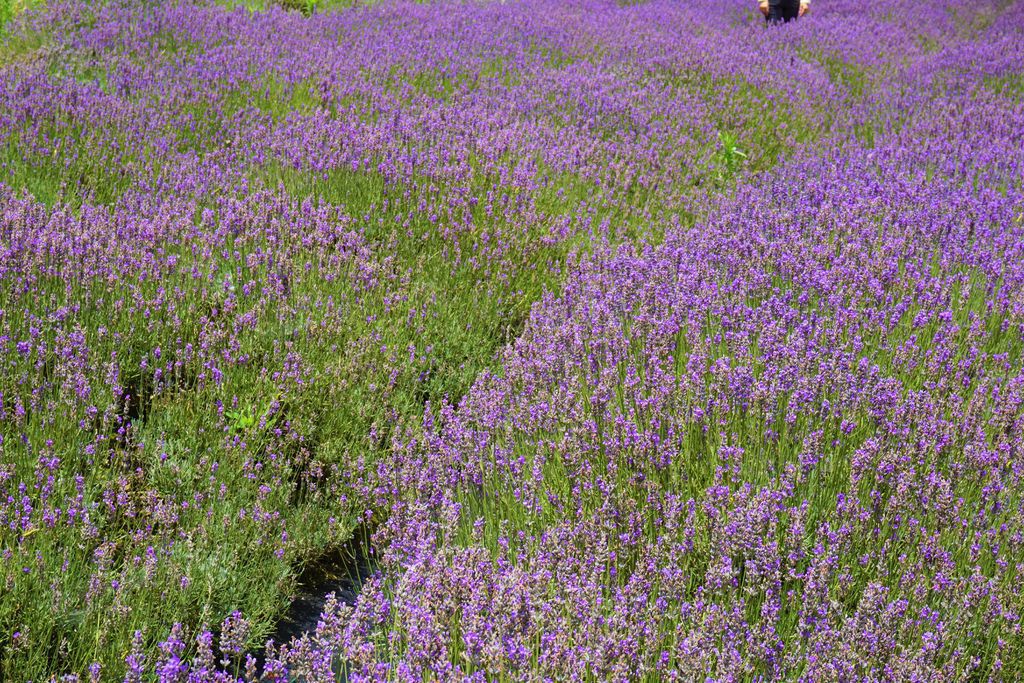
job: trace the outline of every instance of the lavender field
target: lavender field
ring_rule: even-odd
[[[819,0],[800,22],[767,28],[752,0],[168,0],[0,0],[0,681],[236,682],[241,681],[1024,681],[1024,7],[1020,0]]]

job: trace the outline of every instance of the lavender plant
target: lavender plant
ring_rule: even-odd
[[[720,1],[445,3],[386,2],[329,12],[197,2],[147,3],[58,1],[19,14],[0,41],[0,679],[23,680],[1016,680],[1024,675],[1021,625],[1024,276],[1024,108],[1015,83],[1024,61],[1024,6],[1016,2],[824,2],[798,24],[766,29],[746,4]],[[353,603],[330,597],[315,631],[284,643],[272,639],[307,570],[339,554],[354,535],[369,537],[372,571]]]

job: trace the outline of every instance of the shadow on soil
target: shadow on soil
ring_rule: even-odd
[[[284,644],[307,635],[314,635],[328,597],[333,593],[339,602],[353,606],[358,596],[363,582],[374,573],[376,564],[370,541],[372,530],[360,526],[354,531],[352,539],[341,547],[333,548],[306,564],[298,577],[298,591],[285,615],[278,622],[270,637],[275,644]],[[265,662],[265,649],[261,648],[253,653],[262,672]],[[344,681],[344,663],[338,660],[333,667]]]

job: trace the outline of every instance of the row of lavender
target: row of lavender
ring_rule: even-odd
[[[284,607],[304,563],[345,540],[359,522],[379,526],[380,570],[354,611],[331,608],[316,638],[269,653],[267,675],[334,678],[343,660],[351,678],[571,677],[818,676],[837,661],[887,679],[917,668],[961,677],[1014,661],[1014,457],[1019,453],[1019,301],[1020,185],[1017,84],[1021,11],[1004,3],[896,4],[874,13],[840,2],[793,29],[764,31],[745,3],[531,3],[481,5],[397,5],[309,17],[176,5],[53,3],[7,37],[1,89],[0,455],[0,672],[9,678],[150,676],[173,680],[238,677]],[[496,366],[491,361],[545,289],[520,338]],[[722,191],[792,154],[785,171]],[[857,641],[858,615],[878,633]],[[484,372],[458,410],[451,405]]]
[[[532,302],[562,280],[567,254],[591,243],[655,231],[694,212],[694,197],[717,192],[746,168],[766,168],[782,152],[828,131],[827,105],[857,97],[813,61],[800,60],[799,74],[767,73],[748,59],[751,49],[781,68],[798,56],[796,44],[763,44],[738,7],[709,14],[678,7],[657,13],[605,3],[431,7],[406,3],[307,18],[296,13],[227,11],[212,5],[55,2],[24,18],[4,40],[0,103],[0,239],[3,292],[0,317],[0,531],[3,535],[0,676],[24,680],[54,674],[119,676],[132,647],[153,662],[161,639],[180,621],[191,653],[196,632],[240,610],[250,626],[238,647],[253,652],[271,635],[302,574],[388,505],[361,492],[397,425],[419,424],[425,403],[458,398],[520,328]],[[791,128],[778,128],[759,115],[768,106],[793,114]]]
[[[330,681],[344,660],[349,680],[853,680],[906,681],[1019,680],[1024,674],[1024,354],[1024,102],[1008,86],[1021,73],[1024,8],[1017,5],[964,43],[914,61],[890,83],[893,100],[871,102],[901,121],[868,145],[853,140],[822,153],[806,150],[767,178],[748,181],[697,225],[672,229],[659,247],[610,247],[579,264],[561,291],[535,306],[523,335],[505,352],[501,373],[483,375],[460,405],[427,410],[424,433],[398,439],[372,494],[392,501],[387,523],[377,534],[383,566],[354,607],[331,605],[315,636],[283,650],[270,673]]]

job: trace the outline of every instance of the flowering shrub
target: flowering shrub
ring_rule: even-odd
[[[824,2],[797,24],[766,29],[748,2],[525,1],[520,3],[386,3],[334,12],[251,11],[214,5],[53,2],[15,18],[0,49],[0,678],[193,681],[276,680],[1016,680],[1024,676],[1022,637],[1024,366],[1024,103],[1018,81],[1024,61],[1024,5],[1005,2]],[[315,630],[288,642],[272,642],[303,574],[356,534],[372,533],[373,570],[353,604],[329,598]]]

